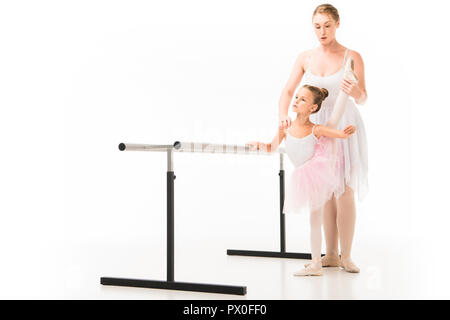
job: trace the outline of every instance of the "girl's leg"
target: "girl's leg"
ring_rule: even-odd
[[[355,228],[356,216],[356,212],[354,198],[354,193],[352,189],[346,185],[345,191],[337,200],[337,210],[338,214],[337,219],[337,224],[339,232],[339,238],[341,250],[341,263],[343,268],[348,272],[357,273],[361,270],[352,262],[351,258],[351,254],[352,244]]]
[[[318,275],[322,275],[322,262],[321,258],[322,236],[322,230],[323,208],[310,212],[310,236],[312,259],[312,263],[307,267],[293,274],[299,276]]]
[[[337,216],[337,210],[336,199],[333,194],[333,198],[326,202],[324,206],[324,220],[323,218],[326,246],[326,255],[322,259],[322,267],[338,267],[340,264],[338,253],[339,252],[338,245],[339,239],[338,235]],[[311,263],[307,263],[304,267],[308,267]]]
[[[320,210],[311,211],[310,216],[310,226],[311,230],[310,235],[311,250],[312,260],[313,264],[319,265],[319,263],[321,267],[322,232],[323,212],[323,208],[319,209]]]

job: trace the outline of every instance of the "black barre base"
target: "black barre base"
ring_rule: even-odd
[[[132,287],[148,288],[163,289],[176,290],[191,291],[226,294],[243,295],[247,294],[247,288],[244,286],[218,285],[214,284],[207,284],[193,283],[170,281],[145,280],[139,279],[113,278],[109,277],[101,277],[101,284],[104,285],[123,286]]]
[[[227,255],[253,256],[260,257],[268,257],[281,258],[302,259],[307,259],[311,260],[312,259],[311,254],[307,253],[299,253],[268,251],[263,251],[241,250],[236,250],[228,249],[227,251]],[[321,255],[324,256],[324,254]]]

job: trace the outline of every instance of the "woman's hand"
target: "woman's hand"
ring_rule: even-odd
[[[343,131],[345,137],[343,138],[348,138],[350,136],[356,131],[356,127],[352,125],[348,125]]]
[[[279,124],[279,128],[282,129],[286,129],[290,127],[292,123],[292,122],[289,116],[283,116],[285,117],[280,117]]]
[[[246,143],[245,147],[251,147],[251,151],[261,150],[265,152],[268,152],[268,148],[267,144],[260,142],[254,141],[253,141]]]
[[[358,85],[355,81],[344,78],[343,79],[341,83],[341,90],[345,92],[347,94],[352,97],[356,100],[359,100],[361,97],[363,93],[361,89],[360,89]]]

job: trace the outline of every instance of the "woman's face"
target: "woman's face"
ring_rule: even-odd
[[[317,104],[314,104],[313,101],[314,98],[313,95],[309,89],[302,87],[296,93],[292,109],[294,112],[304,114],[309,114],[313,112],[317,107]]]
[[[328,44],[335,40],[335,36],[336,30],[339,26],[340,22],[338,20],[337,24],[334,19],[330,15],[326,14],[317,13],[313,18],[312,22],[313,26],[316,36],[321,44],[324,45]]]

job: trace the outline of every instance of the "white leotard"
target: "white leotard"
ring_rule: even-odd
[[[287,152],[288,157],[295,167],[297,167],[305,163],[309,159],[311,158],[314,152],[314,148],[317,142],[317,139],[314,134],[314,129],[315,125],[314,125],[310,134],[302,138],[297,138],[290,135],[286,130],[285,148],[286,154]]]

